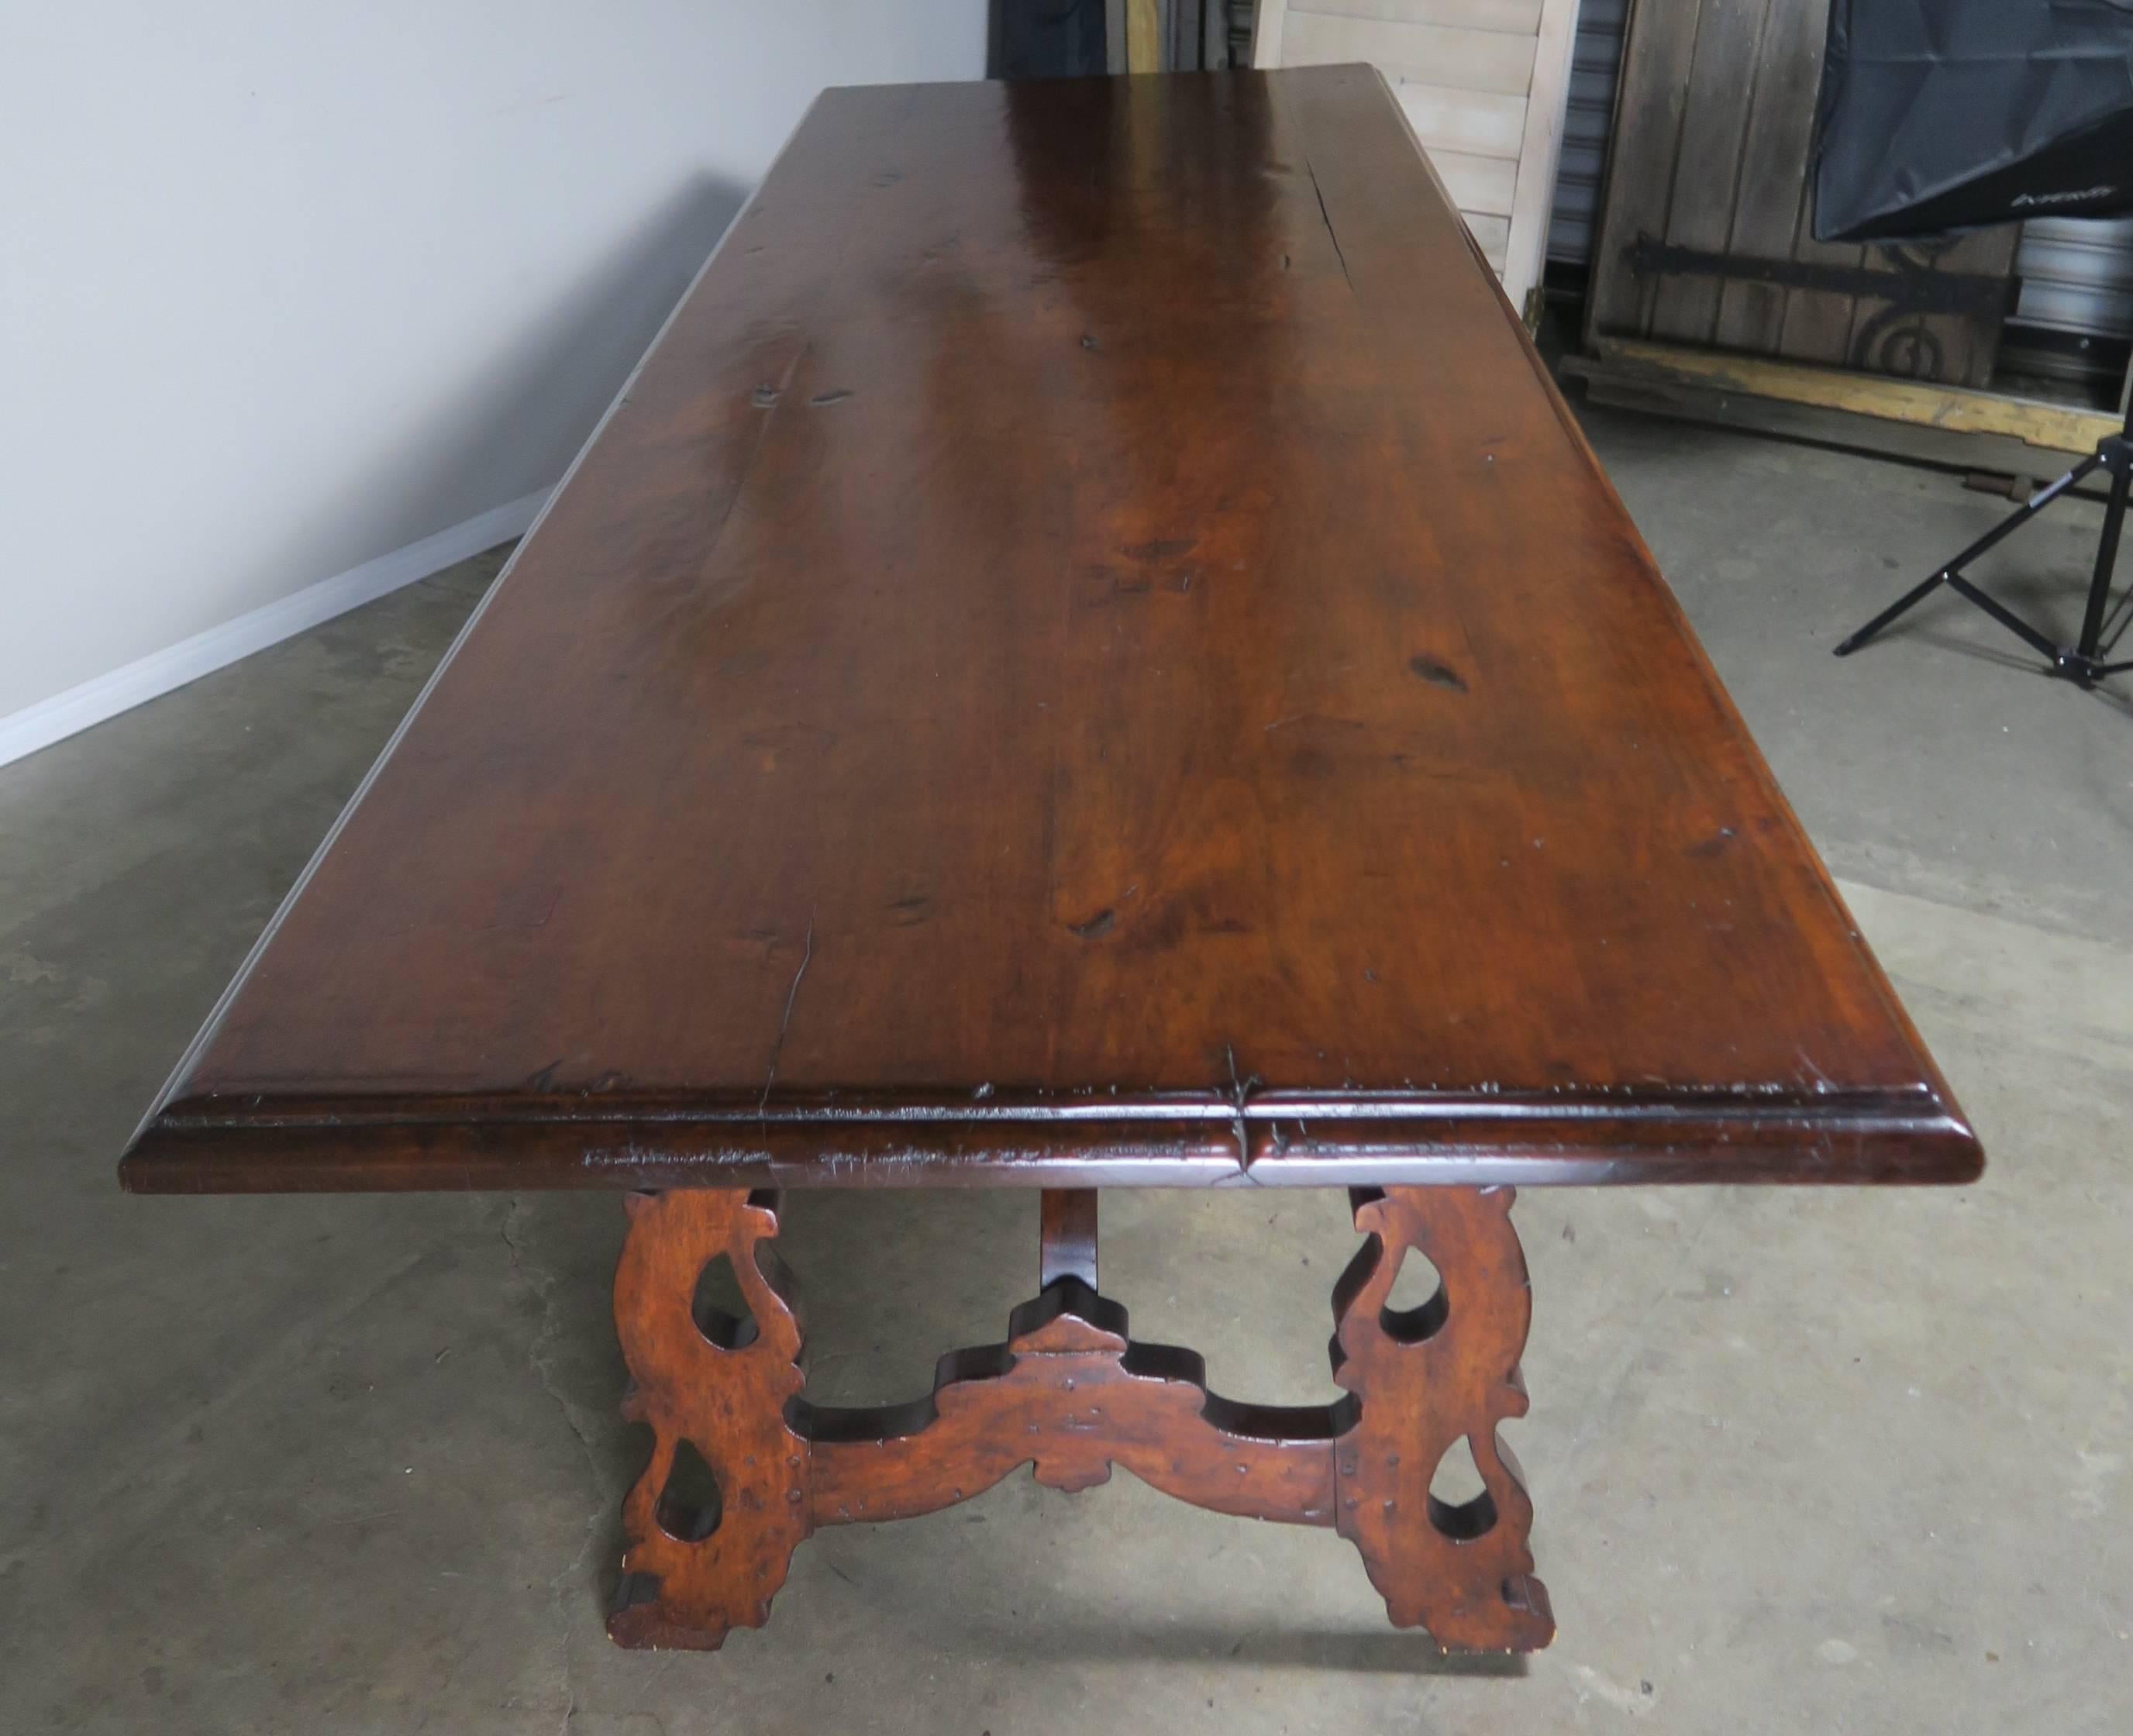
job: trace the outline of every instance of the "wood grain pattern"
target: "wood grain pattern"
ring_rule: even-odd
[[[1608,157],[1601,226],[1593,259],[1587,301],[1587,339],[1609,334],[1649,333],[1658,282],[1617,267],[1620,250],[1642,235],[1662,236],[1666,233],[1688,102],[1701,0],[1633,0],[1628,18]]]
[[[1849,356],[1856,301],[1850,296],[1823,289],[1799,288],[1788,291],[1777,353],[1786,357],[1837,360]],[[1798,262],[1847,268],[1861,266],[1868,261],[1868,249],[1857,243],[1818,242],[1813,235],[1813,180],[1803,166],[1797,193],[1798,209],[1791,257]],[[1821,50],[1817,46],[1818,74]]]
[[[1856,415],[1963,435],[2020,442],[2038,450],[2019,457],[2019,464],[2054,469],[2068,454],[2085,455],[2123,425],[2120,416],[1995,392],[1980,392],[1629,340],[1615,340],[1604,346],[1608,358],[1663,377],[1760,399],[1830,408]]]
[[[1849,355],[1856,308],[1852,298],[1822,291],[1797,290],[1788,292],[1777,353],[1786,356],[1820,360],[1841,360]],[[1791,257],[1803,262],[1850,267],[1863,264],[1869,257],[1866,248],[1856,243],[1817,242],[1813,234],[1813,194],[1810,155],[1803,154],[1798,175],[1796,219]],[[1818,91],[1825,55],[1829,0],[1784,0],[1787,10],[1802,15],[1798,35],[1791,39],[1794,50],[1808,60],[1813,89]]]
[[[1132,1340],[1124,1310],[1073,1273],[1048,1277],[1038,1297],[1014,1310],[1006,1341],[944,1355],[932,1392],[906,1405],[825,1408],[806,1399],[797,1366],[804,1348],[790,1281],[765,1243],[777,1230],[776,1196],[697,1190],[632,1197],[632,1227],[616,1285],[616,1320],[634,1385],[625,1411],[654,1429],[652,1459],[624,1505],[627,1549],[609,1633],[626,1647],[715,1648],[734,1627],[763,1625],[795,1547],[818,1526],[912,1518],[975,1497],[1026,1464],[1046,1487],[1081,1492],[1106,1482],[1116,1465],[1170,1495],[1224,1514],[1333,1528],[1355,1543],[1395,1626],[1425,1627],[1442,1647],[1520,1652],[1546,1646],[1553,1633],[1546,1593],[1532,1575],[1530,1505],[1495,1427],[1526,1408],[1516,1369],[1530,1316],[1525,1274],[1505,1190],[1359,1191],[1351,1202],[1364,1244],[1335,1289],[1334,1377],[1348,1395],[1331,1404],[1264,1407],[1210,1393],[1201,1359],[1189,1350]],[[690,1305],[705,1262],[729,1258],[754,1315],[750,1330],[696,1317]],[[1438,1461],[1461,1443],[1470,1444],[1484,1488],[1456,1507],[1429,1493]],[[1389,1306],[1399,1266],[1410,1257],[1432,1261],[1442,1279],[1436,1296],[1411,1310]],[[706,1469],[693,1498],[676,1496],[676,1462],[693,1453]]]
[[[1734,251],[1776,259],[1791,257],[1808,175],[1827,21],[1823,7],[1774,0],[1765,24],[1755,102],[1746,106],[1738,181],[1728,245]],[[1781,348],[1789,291],[1772,284],[1733,281],[1722,286],[1713,339],[1721,347],[1774,353]]]
[[[1977,1172],[1977,1147],[1515,320],[1370,70],[832,91],[815,108],[268,935],[123,1166],[135,1190],[655,1186],[1957,1180]]]
[[[1721,254],[1729,251],[1741,181],[1742,149],[1762,68],[1758,52],[1771,0],[1702,0],[1697,22],[1679,149],[1664,237],[1670,243]],[[1652,334],[1694,343],[1709,343],[1715,328],[1722,283],[1712,277],[1663,279],[1654,295]]]

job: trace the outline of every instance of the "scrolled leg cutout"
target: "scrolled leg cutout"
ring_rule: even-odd
[[[1530,1296],[1523,1253],[1509,1219],[1511,1190],[1406,1188],[1354,1192],[1355,1227],[1368,1238],[1336,1289],[1335,1380],[1361,1401],[1357,1424],[1335,1445],[1339,1532],[1355,1544],[1396,1627],[1423,1626],[1441,1645],[1462,1650],[1528,1652],[1544,1647],[1553,1636],[1553,1618],[1528,1545],[1534,1512],[1514,1461],[1496,1438],[1496,1424],[1529,1408],[1518,1366],[1530,1323]],[[1427,1306],[1399,1315],[1386,1308],[1402,1260],[1418,1249],[1441,1273],[1442,1288]],[[1430,1493],[1437,1465],[1462,1440],[1471,1450],[1481,1490],[1454,1506]]]
[[[789,1281],[765,1240],[778,1230],[775,1195],[684,1190],[629,1198],[632,1223],[614,1286],[617,1327],[633,1383],[624,1415],[651,1425],[655,1436],[652,1460],[624,1503],[626,1552],[609,1636],[624,1647],[715,1649],[732,1628],[762,1626],[795,1547],[811,1529],[806,1445],[785,1424],[785,1406],[802,1388],[800,1324],[792,1307]],[[696,1296],[705,1267],[725,1256],[748,1306],[748,1320],[699,1316]]]

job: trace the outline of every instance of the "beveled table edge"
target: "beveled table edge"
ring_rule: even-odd
[[[1230,1092],[846,1094],[768,1104],[680,1094],[588,1092],[490,1095],[270,1095],[183,1099],[164,1106],[119,1164],[121,1185],[132,1193],[900,1186],[1522,1185],[1686,1183],[1962,1184],[1982,1173],[1982,1150],[1962,1116],[1936,1092],[1627,1090],[1616,1093],[1358,1092],[1330,1095],[1254,1089],[1247,1080]]]

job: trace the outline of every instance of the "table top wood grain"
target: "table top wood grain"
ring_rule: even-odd
[[[815,106],[283,908],[123,1163],[139,1191],[569,1185],[1951,1181],[1977,1172],[1979,1149],[1632,526],[1373,70],[1342,66],[1262,74],[831,90]]]

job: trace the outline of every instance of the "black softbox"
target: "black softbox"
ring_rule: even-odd
[[[2133,0],[1832,0],[1817,129],[1813,233],[1818,240],[1863,240],[1933,234],[2046,215],[2097,216],[2133,210]]]

